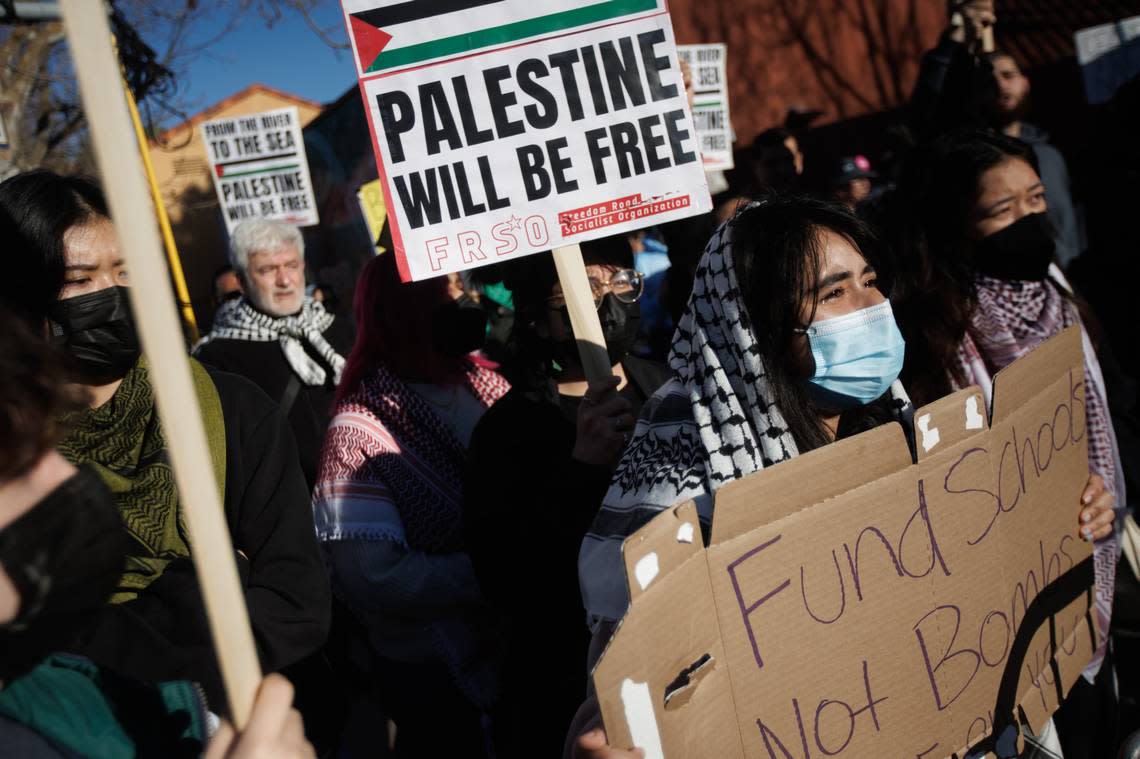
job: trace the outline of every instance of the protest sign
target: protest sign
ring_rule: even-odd
[[[9,142],[4,117],[4,104],[0,102],[0,149],[7,149],[9,146]]]
[[[318,214],[310,180],[308,164],[296,106],[264,112],[203,122],[200,127],[210,163],[215,188],[228,233],[243,220],[255,218],[279,219],[300,226],[318,224]]]
[[[705,170],[725,170],[733,168],[732,142],[733,138],[730,119],[726,64],[726,45],[719,44],[678,45],[678,57],[689,64],[693,95],[692,110]]]
[[[711,210],[698,145],[677,62],[671,24],[662,0],[610,0],[589,4],[534,0],[450,0],[444,3],[415,2],[383,5],[373,0],[342,0],[384,189],[394,245],[404,279],[421,279],[640,228]]]
[[[1091,546],[1077,537],[1079,498],[1089,476],[1081,336],[1076,326],[1040,346],[995,376],[993,422],[987,425],[983,393],[970,387],[917,411],[915,464],[900,426],[892,424],[840,441],[727,485],[716,494],[710,546],[703,550],[693,503],[667,510],[626,541],[623,550],[632,603],[592,675],[611,745],[646,747],[648,757],[738,757],[780,759],[833,756],[961,757],[968,747],[987,752],[1016,745],[1018,715],[1039,731],[1088,663],[1098,635],[1092,605],[1093,562]]]
[[[357,197],[370,239],[377,253],[385,252],[385,249],[378,244],[378,240],[382,232],[387,215],[387,210],[384,200],[383,192],[380,180],[373,180],[361,186],[357,192]]]

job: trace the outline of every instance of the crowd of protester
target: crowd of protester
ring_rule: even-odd
[[[896,148],[882,168],[848,145],[810,176],[797,122],[767,130],[741,150],[711,213],[581,245],[614,376],[590,382],[585,375],[553,261],[541,254],[451,277],[403,284],[393,254],[378,255],[361,270],[350,317],[334,315],[332,291],[306,283],[303,237],[283,221],[247,220],[230,236],[230,264],[214,276],[216,316],[189,360],[215,474],[224,509],[261,665],[267,675],[246,731],[235,736],[193,566],[194,557],[128,295],[131,284],[102,192],[93,181],[32,170],[0,182],[0,227],[6,276],[0,280],[0,745],[3,756],[631,757],[637,747],[609,746],[588,675],[628,606],[621,542],[666,508],[693,499],[706,529],[713,518],[716,491],[729,482],[877,426],[898,423],[911,436],[914,408],[973,384],[990,397],[993,375],[1065,327],[1078,326],[1083,340],[1089,431],[1088,479],[1072,512],[1073,535],[1095,544],[1095,608],[1102,635],[1092,661],[1044,731],[1028,735],[1022,756],[1111,757],[1137,728],[1137,580],[1119,556],[1118,531],[1140,487],[1140,425],[1134,333],[1118,320],[1136,315],[1092,264],[1130,255],[1123,197],[1140,163],[1124,148],[1089,198],[1074,197],[1065,160],[1042,129],[1027,121],[1029,81],[1010,54],[981,50],[989,12],[966,13],[925,56]],[[1140,92],[1133,81],[1110,108],[1106,138],[1132,141]]]

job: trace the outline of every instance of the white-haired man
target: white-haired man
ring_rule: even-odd
[[[315,480],[320,448],[329,417],[335,391],[352,339],[350,328],[305,294],[304,245],[300,231],[293,225],[276,220],[258,219],[243,222],[231,233],[230,261],[241,281],[244,296],[222,306],[216,315],[212,330],[195,350],[195,355],[206,364],[248,377],[279,402],[295,434],[302,465],[310,490]]]

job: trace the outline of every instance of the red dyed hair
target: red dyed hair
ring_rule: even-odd
[[[394,253],[385,253],[374,258],[362,268],[355,290],[354,309],[357,329],[355,341],[347,360],[337,392],[337,403],[355,391],[364,377],[382,364],[405,381],[436,383],[455,381],[463,376],[466,358],[445,356],[436,349],[432,333],[433,311],[452,302],[448,293],[446,276],[409,283],[400,282]]]

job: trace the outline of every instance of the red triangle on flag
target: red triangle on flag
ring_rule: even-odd
[[[355,42],[361,70],[366,71],[371,65],[382,50],[392,38],[390,34],[361,20],[355,16],[351,16],[351,27]]]

